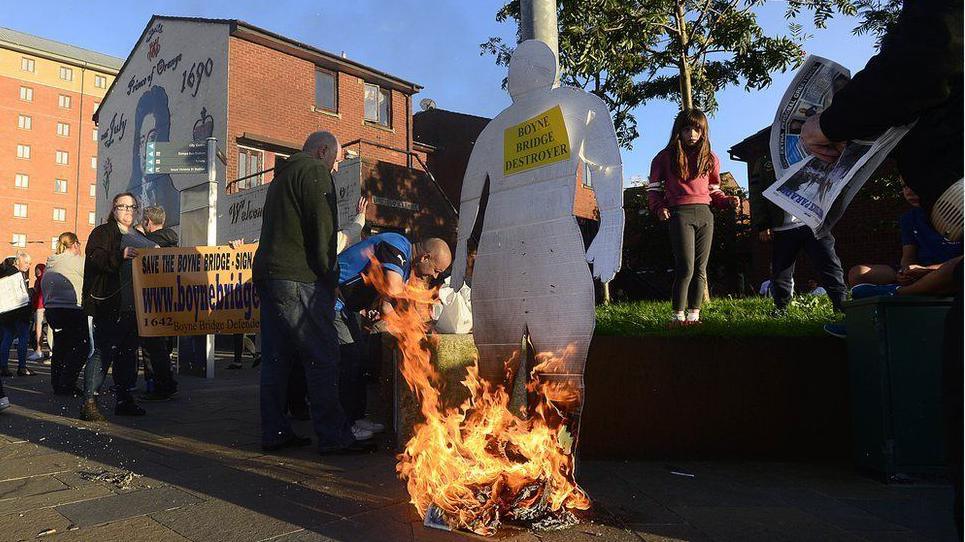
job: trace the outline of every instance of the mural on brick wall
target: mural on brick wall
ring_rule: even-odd
[[[180,191],[208,181],[205,174],[146,174],[146,151],[148,143],[171,143],[181,147],[213,136],[219,139],[219,147],[224,148],[227,108],[227,52],[228,30],[226,25],[156,18],[137,44],[100,107],[98,128],[100,164],[97,212],[98,219],[106,218],[111,198],[118,193],[128,191],[138,196],[143,206],[160,204],[165,208],[170,226],[179,224]],[[224,177],[223,166],[219,163],[219,179]]]

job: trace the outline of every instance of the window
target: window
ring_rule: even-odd
[[[33,89],[30,87],[20,87],[20,100],[31,102],[33,99]]]
[[[70,133],[70,125],[62,122],[57,122],[57,136],[69,137]]]
[[[54,188],[56,193],[67,193],[68,189],[68,184],[67,180],[63,179],[55,179],[55,186]]]
[[[71,97],[66,95],[59,95],[58,105],[62,108],[69,109],[71,106]]]
[[[315,76],[316,89],[315,90],[315,108],[330,111],[337,111],[337,79],[336,74],[320,69],[316,69]]]
[[[376,85],[365,84],[364,91],[364,117],[366,121],[374,122],[387,127],[391,125],[390,91],[386,89],[382,89]]]
[[[17,144],[17,159],[30,159],[31,149],[29,145]]]
[[[69,162],[69,153],[66,151],[61,151],[57,150],[56,153],[56,163],[59,165],[67,165]]]
[[[89,225],[95,225],[96,221],[96,214],[93,210],[88,213],[88,221]]]
[[[27,242],[25,234],[18,233],[14,233],[12,236],[12,245],[18,247],[22,248],[26,248]]]
[[[32,117],[25,115],[18,115],[18,128],[26,130],[32,130]]]
[[[238,179],[250,175],[259,174],[255,176],[236,183],[237,190],[242,190],[251,188],[263,184],[263,177],[260,173],[263,169],[264,160],[262,151],[246,148],[239,147],[238,160]]]
[[[28,214],[28,209],[27,204],[23,203],[14,203],[14,217],[19,218],[27,218]]]
[[[590,164],[586,162],[583,162],[583,186],[588,188],[592,188],[592,174]]]
[[[53,220],[59,222],[66,222],[66,208],[53,208]]]
[[[35,72],[35,60],[27,57],[22,57],[21,62],[21,70],[28,72]]]
[[[73,73],[71,68],[65,66],[61,66],[59,71],[59,75],[60,79],[64,80],[69,81],[73,80]]]
[[[97,128],[94,128],[92,131],[92,141],[97,142],[98,140],[98,133]]]
[[[100,102],[95,102],[93,108],[93,112],[97,112],[99,108],[100,104]]]
[[[91,167],[92,169],[96,169],[97,167],[97,160],[96,156],[92,156],[91,159]]]
[[[29,187],[29,176],[25,174],[15,174],[15,188],[25,189]]]
[[[102,88],[102,89],[107,87],[107,81],[106,77],[98,75],[94,75],[94,86],[97,88]]]
[[[58,247],[59,237],[56,236],[51,238],[51,251],[52,253],[56,253],[57,247]]]
[[[96,197],[96,184],[90,184],[89,187],[89,195],[92,199]]]

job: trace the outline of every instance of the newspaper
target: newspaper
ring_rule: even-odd
[[[12,275],[0,279],[0,313],[5,313],[24,306],[30,303],[30,297],[22,274],[18,272]]]
[[[764,191],[764,196],[811,228],[818,237],[827,234],[841,216],[857,192],[913,125],[890,128],[874,139],[848,141],[836,162],[828,163],[809,155],[800,142],[800,132],[805,120],[828,106],[835,91],[843,87],[850,79],[848,71],[837,64],[820,57],[810,56],[794,79],[779,107],[771,133],[771,154],[777,181]]]
[[[821,57],[811,55],[806,60],[782,98],[772,126],[770,138],[770,150],[776,178],[780,179],[789,168],[810,156],[800,141],[800,135],[804,122],[810,117],[830,105],[834,92],[843,87],[850,79],[850,72],[838,64]]]

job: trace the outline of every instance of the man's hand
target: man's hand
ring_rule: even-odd
[[[934,270],[932,269],[915,264],[911,264],[899,270],[896,276],[896,280],[900,285],[905,286],[914,283]]]
[[[769,227],[759,232],[759,240],[762,242],[770,242],[772,239],[772,231]]]
[[[828,139],[823,132],[820,126],[820,112],[808,118],[802,127],[801,136],[801,140],[807,150],[813,155],[826,162],[835,162],[840,155],[844,147],[844,142],[833,142]]]
[[[240,239],[234,240],[228,242],[228,246],[232,249],[236,249],[245,243],[243,238]]]
[[[134,259],[137,255],[137,250],[133,247],[125,247],[122,253],[124,259]]]
[[[670,212],[667,208],[663,207],[664,208],[660,208],[657,212],[657,218],[661,221],[666,221],[670,219]]]
[[[359,198],[357,205],[357,215],[361,214],[363,217],[366,213],[367,209],[369,203],[367,198],[363,196]]]

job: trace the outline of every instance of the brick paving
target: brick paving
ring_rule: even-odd
[[[216,380],[180,377],[181,393],[174,401],[144,404],[149,414],[142,418],[117,418],[100,425],[76,420],[80,400],[49,395],[48,367],[31,365],[41,376],[3,380],[14,406],[0,414],[0,541],[32,540],[125,541],[437,541],[483,539],[469,534],[424,529],[395,473],[391,440],[385,437],[381,452],[359,457],[321,457],[308,448],[269,456],[259,450],[257,370],[225,371],[226,357],[219,357]],[[887,486],[856,474],[849,466],[767,462],[658,462],[581,461],[578,478],[594,499],[593,520],[563,531],[537,533],[505,529],[496,538],[517,542],[586,541],[723,541],[828,540],[857,541],[954,540],[951,489],[939,481]],[[307,421],[295,425],[305,435],[312,434]]]

